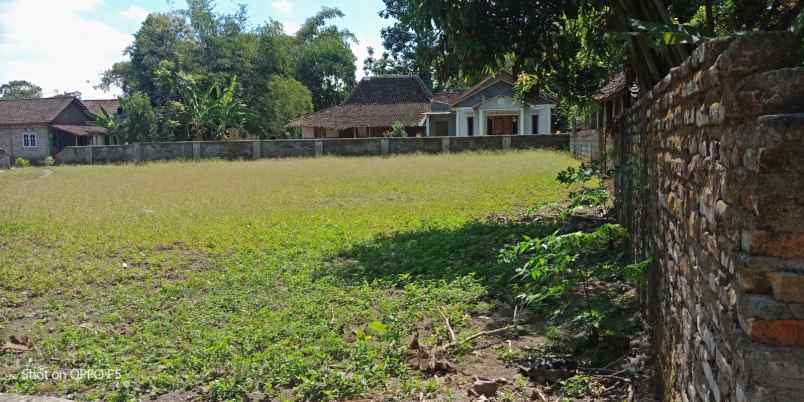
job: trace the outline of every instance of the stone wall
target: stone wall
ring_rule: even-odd
[[[247,159],[301,157],[312,157],[328,155],[345,156],[374,156],[417,153],[439,153],[490,150],[502,150],[539,148],[568,149],[569,135],[524,135],[517,136],[439,137],[403,138],[312,139],[257,141],[185,142],[151,143],[109,146],[66,147],[55,157],[57,162],[63,164],[99,164],[178,160],[224,159]]]
[[[797,38],[788,33],[762,33],[710,41],[698,48],[691,57],[636,103],[623,120],[615,122],[615,160],[618,166],[616,182],[619,219],[632,231],[635,258],[652,260],[645,293],[648,319],[652,324],[652,338],[658,354],[664,400],[674,401],[804,401],[804,113],[804,76]]]

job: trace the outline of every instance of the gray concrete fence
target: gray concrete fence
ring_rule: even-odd
[[[377,156],[422,153],[431,154],[472,151],[515,150],[544,148],[569,150],[569,135],[516,135],[508,136],[446,137],[324,139],[302,139],[259,141],[166,142],[162,143],[143,143],[122,145],[67,147],[54,157],[59,164],[95,164],[134,163],[156,161],[217,159],[247,159],[334,156]]]
[[[587,162],[600,160],[601,156],[600,145],[600,135],[598,130],[592,129],[580,130],[570,135],[570,152],[577,158]]]

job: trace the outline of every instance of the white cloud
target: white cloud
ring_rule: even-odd
[[[83,15],[95,10],[103,4],[102,0],[12,0],[0,6],[0,20],[4,21],[0,29],[0,76],[0,83],[15,79],[28,80],[42,87],[47,97],[57,92],[80,91],[85,98],[108,97],[113,95],[92,88],[100,81],[100,75],[114,63],[124,59],[122,52],[132,41],[132,36],[102,22]]]
[[[276,0],[271,3],[272,8],[276,9],[277,10],[282,13],[286,14],[291,12],[293,8],[293,4],[288,0]]]
[[[120,13],[121,16],[126,19],[139,23],[145,20],[149,16],[150,12],[143,8],[135,5],[132,5]]]

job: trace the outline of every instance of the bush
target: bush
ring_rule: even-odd
[[[407,133],[406,132],[403,124],[399,121],[395,121],[392,125],[392,129],[390,132],[386,132],[385,131],[384,136],[389,137],[398,137],[396,138],[406,137]]]
[[[44,163],[45,166],[54,166],[55,164],[55,159],[51,156],[47,156],[49,157],[45,158]]]
[[[579,208],[586,207],[605,208],[609,200],[609,193],[605,182],[608,176],[601,168],[597,162],[590,165],[583,165],[578,168],[571,167],[559,173],[557,177],[557,181],[568,186],[581,185],[581,190],[570,192],[570,210],[573,211]]]
[[[626,254],[627,231],[620,225],[606,224],[591,232],[575,232],[564,234],[557,233],[541,238],[534,239],[528,238],[521,242],[503,249],[500,255],[502,262],[517,266],[515,288],[521,301],[545,312],[552,311],[552,319],[568,318],[572,327],[587,331],[589,342],[596,345],[600,335],[616,332],[623,324],[615,312],[629,308],[630,300],[621,300],[617,295],[624,284],[635,285],[646,264],[628,264]]]
[[[17,157],[15,161],[15,166],[19,168],[23,168],[30,167],[31,165],[30,161],[26,159],[21,157]]]

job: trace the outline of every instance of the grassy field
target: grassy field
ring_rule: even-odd
[[[79,399],[119,401],[200,397],[206,400],[239,400],[257,395],[294,400],[340,399],[363,395],[410,395],[436,387],[407,366],[405,352],[412,332],[422,321],[438,319],[438,307],[443,305],[457,330],[466,332],[470,317],[488,312],[511,272],[496,263],[496,249],[541,228],[493,223],[484,219],[489,214],[521,211],[566,195],[554,180],[556,173],[574,163],[568,155],[545,151],[526,152],[380,158],[333,158],[244,162],[170,163],[135,166],[30,168],[0,173],[0,345],[12,336],[29,350],[22,353],[0,352],[0,392],[60,395]],[[76,368],[97,370],[101,374],[42,380],[22,373],[34,371],[60,373]],[[446,335],[438,328],[433,338]]]

